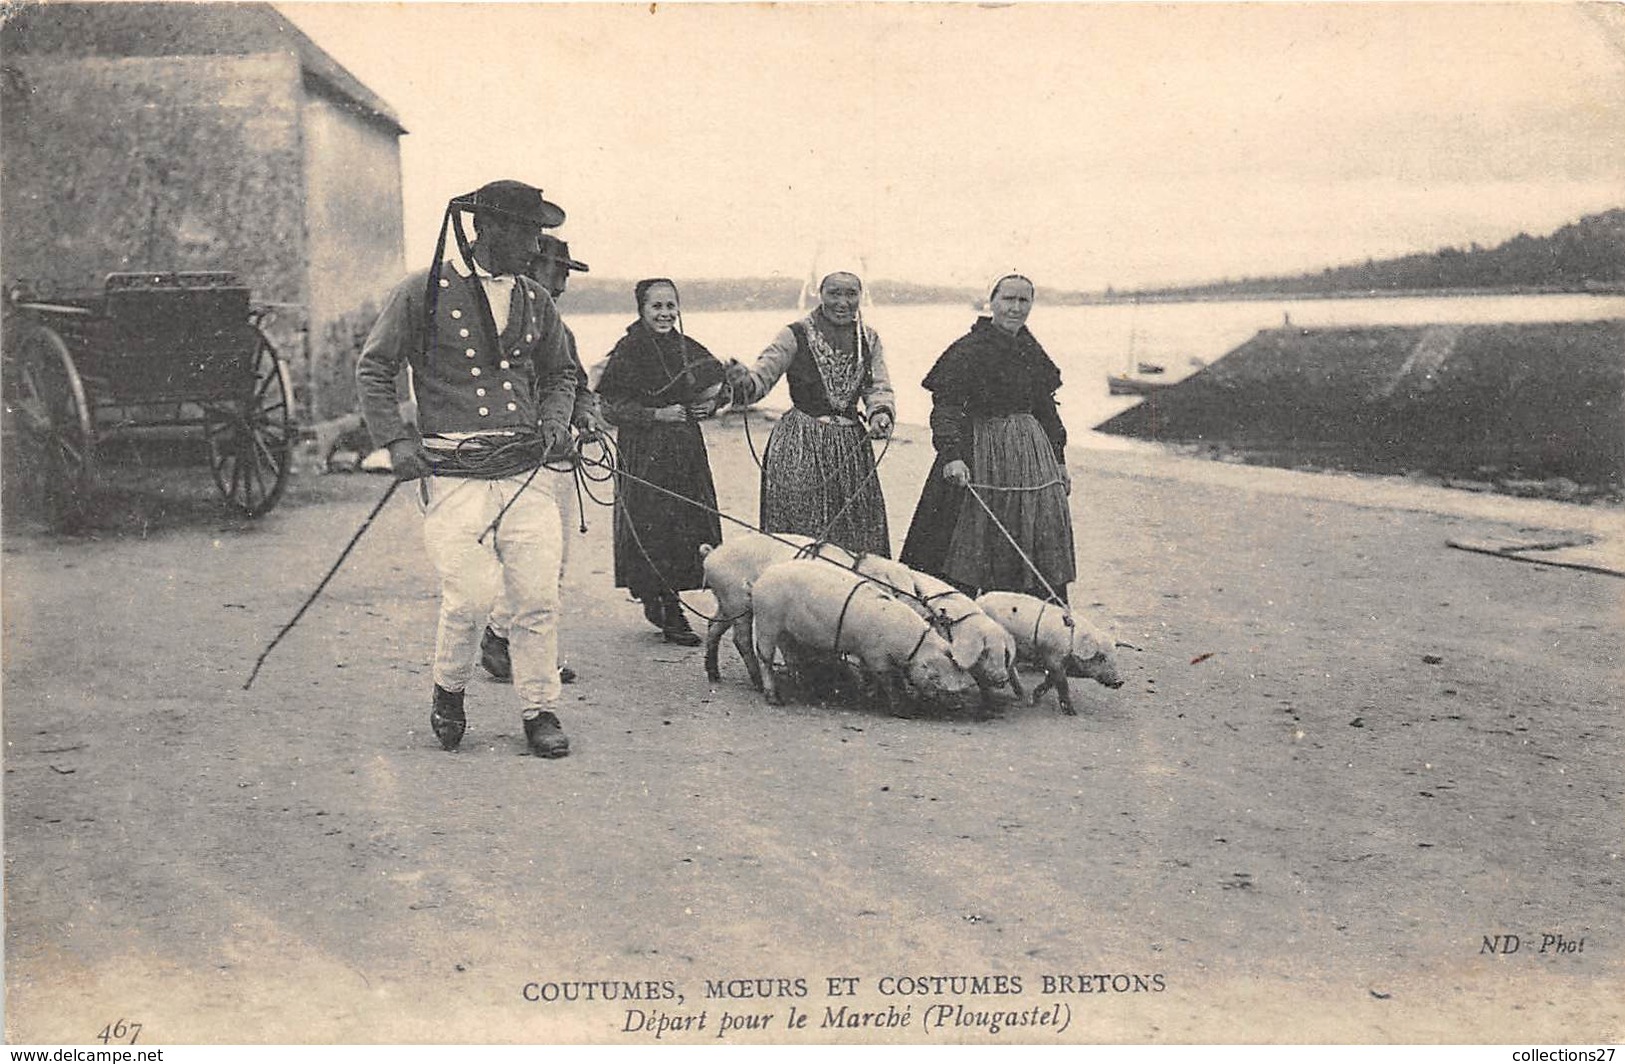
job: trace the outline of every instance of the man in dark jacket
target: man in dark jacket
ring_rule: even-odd
[[[550,294],[523,272],[537,252],[541,230],[562,225],[565,213],[536,188],[517,181],[497,181],[449,202],[434,263],[397,284],[363,347],[356,371],[364,417],[375,444],[388,448],[396,479],[417,481],[427,549],[441,579],[442,593],[435,652],[431,726],[446,751],[457,749],[466,728],[463,693],[474,668],[483,625],[500,593],[511,606],[513,671],[527,744],[538,757],[564,757],[570,747],[558,717],[557,627],[562,546],[557,494],[569,476],[538,465],[567,458],[576,379],[564,328]],[[405,366],[419,410],[416,429],[402,420],[396,401],[396,380]],[[448,229],[456,238],[457,254],[443,258]],[[467,239],[462,215],[473,215],[475,239]]]
[[[588,265],[572,258],[568,242],[548,234],[541,236],[539,252],[527,269],[528,275],[544,287],[557,303],[565,292],[571,271],[588,272]],[[599,397],[593,390],[579,356],[573,331],[564,323],[564,335],[577,377],[572,426],[585,434],[608,434],[609,427],[602,414]],[[509,682],[512,676],[509,640],[510,612],[501,597],[482,636],[480,650],[481,663],[489,675],[500,682]],[[558,497],[563,539],[563,563],[567,568],[572,527],[576,518],[575,493],[565,490]],[[559,673],[562,684],[573,683],[578,675],[560,656]]]

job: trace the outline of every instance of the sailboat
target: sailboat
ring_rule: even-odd
[[[815,255],[802,286],[798,298],[797,307],[798,313],[805,314],[818,302],[818,287],[819,279],[816,274],[817,256]]]
[[[1153,380],[1127,373],[1121,374],[1109,374],[1107,378],[1109,395],[1145,395],[1153,392],[1170,388],[1175,386],[1175,382],[1164,380]]]
[[[1146,379],[1152,376],[1161,374],[1165,371],[1162,365],[1144,361],[1136,361],[1135,350],[1138,333],[1137,325],[1131,323],[1129,341],[1124,373],[1118,374],[1108,374],[1107,381],[1109,395],[1143,395],[1175,386],[1171,381]],[[1137,299],[1134,305],[1137,311],[1138,303]]]

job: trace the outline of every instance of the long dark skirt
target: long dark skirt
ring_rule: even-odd
[[[820,537],[852,552],[891,557],[885,504],[878,476],[872,446],[861,424],[824,423],[793,408],[774,427],[763,458],[760,501],[760,526],[762,530]]]
[[[626,478],[618,479],[614,510],[614,583],[642,600],[664,590],[679,591],[700,588],[703,575],[699,546],[722,543],[715,489],[703,435],[698,424],[653,423],[621,426],[616,436],[621,470],[711,508],[706,510]]]
[[[1020,548],[1019,552],[968,491],[946,482],[940,474],[946,463],[939,454],[925,483],[900,559],[906,565],[978,591],[1007,590],[1049,597],[1045,582],[1062,598],[1076,575],[1070,509],[1060,469],[1047,438],[1031,414],[977,419],[973,424],[974,439],[969,467],[977,492]],[[1034,564],[1043,579],[1035,575],[1022,554]]]

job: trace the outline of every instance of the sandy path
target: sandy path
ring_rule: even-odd
[[[608,511],[594,510],[569,571],[568,657],[583,675],[561,707],[575,753],[559,763],[524,757],[511,690],[478,682],[463,752],[442,754],[425,727],[435,588],[410,505],[391,505],[327,595],[244,693],[246,671],[383,489],[377,478],[323,478],[319,505],[286,506],[252,527],[202,518],[153,533],[72,542],[14,533],[5,553],[6,1036],[13,1042],[87,1042],[116,1017],[144,1023],[141,1041],[626,1041],[627,1002],[529,1003],[526,983],[666,980],[675,998],[631,1007],[707,1016],[707,1030],[665,1033],[663,1041],[713,1040],[723,1008],[775,1017],[734,1040],[1619,1042],[1622,1032],[1622,580],[1446,549],[1451,536],[1566,527],[1625,541],[1619,513],[1467,495],[1393,481],[1306,475],[1123,452],[1073,451],[1081,577],[1072,597],[1131,643],[1122,690],[1075,684],[1081,716],[1011,703],[998,721],[897,719],[854,705],[764,705],[726,643],[721,685],[706,682],[698,651],[665,646],[609,580]],[[980,1009],[1067,1006],[1067,1030],[919,1026],[935,1002]],[[724,509],[753,514],[756,471],[735,428],[712,426],[712,453]],[[920,429],[890,450],[883,471],[899,544],[930,454]],[[1016,976],[1020,995],[886,995],[882,976]],[[868,1010],[909,1007],[914,1026],[887,1034],[819,1027],[825,1008],[849,1000]],[[730,1004],[706,997],[705,979],[802,978],[807,996]],[[1123,975],[1124,992],[1062,993],[1045,976]],[[1517,954],[1481,953],[1484,935],[1520,935]],[[1542,933],[1586,943],[1579,952],[1538,954]],[[856,998],[827,997],[830,976],[858,977]],[[784,1031],[790,1004],[813,1015],[809,1028]]]

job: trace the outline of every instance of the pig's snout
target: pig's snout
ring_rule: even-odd
[[[1007,684],[1009,680],[1009,671],[1002,659],[995,661],[980,661],[969,670],[973,679],[990,687],[1001,687]]]
[[[1072,657],[1072,661],[1077,670],[1076,674],[1081,678],[1093,679],[1104,686],[1113,689],[1120,688],[1125,683],[1118,673],[1113,656],[1100,652],[1087,659]]]

